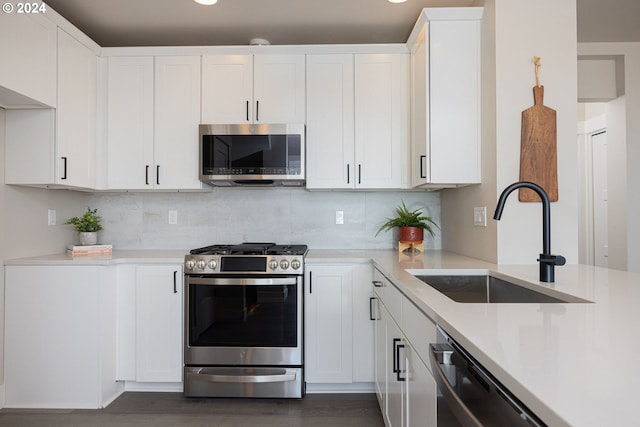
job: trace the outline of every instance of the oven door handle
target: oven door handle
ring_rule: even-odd
[[[198,285],[209,285],[216,286],[214,285],[237,286],[265,286],[288,285],[293,285],[297,284],[297,280],[295,277],[275,278],[224,278],[202,277],[198,277],[188,276],[188,283]]]
[[[275,374],[250,375],[216,374],[197,373],[187,372],[186,376],[191,379],[212,382],[243,383],[269,383],[295,381],[296,379],[296,373],[294,370],[284,369],[277,369]]]

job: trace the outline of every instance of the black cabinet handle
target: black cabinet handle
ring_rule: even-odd
[[[259,101],[256,101],[256,122],[260,121],[259,120]]]
[[[177,271],[174,271],[173,274],[173,280],[174,294],[178,292],[177,289]]]
[[[158,164],[156,167],[156,184],[159,185],[160,185],[159,177],[160,171],[160,167]]]
[[[397,365],[396,377],[397,381],[401,382],[406,380],[406,378],[401,377],[402,371],[400,367],[400,359],[401,361],[400,354],[400,350],[401,348],[405,348],[405,344],[399,344],[396,346],[395,353],[396,353],[395,357],[397,361],[398,367]]]
[[[420,178],[426,178],[426,176],[424,172],[423,164],[427,163],[426,162],[426,155],[421,155],[420,158]]]
[[[375,287],[379,287],[377,288],[384,287],[384,285],[382,281],[379,281],[376,280],[372,281],[372,282],[374,286]]]
[[[358,164],[358,184],[361,184],[361,164]]]
[[[246,121],[249,121],[249,102],[247,99],[246,104]]]
[[[351,164],[347,163],[347,182],[349,185],[350,181],[350,165]]]
[[[62,180],[66,180],[67,178],[67,157],[61,157],[61,158],[63,161],[63,173],[61,178]]]
[[[392,368],[394,373],[396,373],[400,370],[398,366],[399,362],[398,357],[399,353],[397,350],[398,343],[402,340],[399,338],[394,338],[393,341],[392,349],[393,357]]]
[[[148,185],[149,185],[149,165],[146,165],[145,168],[145,184]]]
[[[370,306],[369,304],[370,312],[370,320],[374,321],[378,319],[373,315],[373,301],[377,299],[374,297],[370,297]]]
[[[312,271],[310,271],[309,274],[309,285],[310,295],[312,292]]]

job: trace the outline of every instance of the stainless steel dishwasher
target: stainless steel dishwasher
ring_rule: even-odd
[[[546,425],[503,386],[484,368],[470,356],[467,352],[438,326],[438,342],[430,345],[430,361],[433,374],[438,385],[437,410],[437,426],[442,427],[454,427],[458,426],[473,427],[489,427],[544,426]]]

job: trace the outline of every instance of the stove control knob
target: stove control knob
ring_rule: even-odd
[[[277,260],[273,259],[269,262],[269,266],[271,270],[276,270],[278,268],[278,264]]]
[[[295,259],[291,261],[291,267],[295,270],[297,270],[301,268],[301,262],[299,260]]]
[[[199,260],[198,262],[197,260],[196,266],[198,269],[203,270],[205,268],[206,264],[207,263],[203,260]]]
[[[210,260],[208,263],[208,267],[212,270],[216,270],[218,265],[217,261],[215,260]]]
[[[280,265],[280,267],[284,270],[288,269],[289,265],[289,261],[287,260],[281,260]]]
[[[186,268],[189,270],[193,270],[195,266],[195,261],[191,260],[190,260],[186,262]]]

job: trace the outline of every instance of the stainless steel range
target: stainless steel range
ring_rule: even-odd
[[[303,285],[304,257],[307,251],[307,245],[278,245],[271,243],[244,243],[236,245],[215,245],[192,250],[185,258],[185,270],[184,396],[192,397],[242,397],[301,398],[304,393],[303,346]]]

